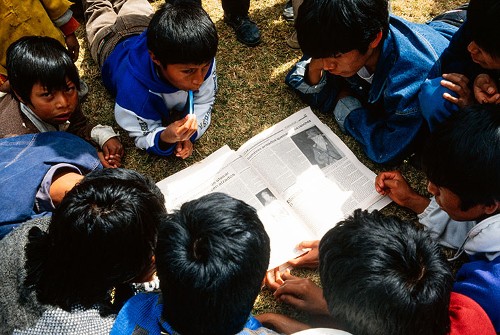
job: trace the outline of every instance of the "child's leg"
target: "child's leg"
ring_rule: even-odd
[[[147,0],[118,0],[114,1],[104,0],[83,0],[85,13],[87,37],[89,41],[91,54],[94,60],[101,66],[119,41],[129,36],[139,34],[146,29],[153,14],[153,9]]]

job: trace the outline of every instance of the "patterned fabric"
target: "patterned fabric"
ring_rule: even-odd
[[[109,334],[114,322],[116,315],[110,315],[106,317],[101,317],[97,308],[84,309],[82,306],[75,306],[70,313],[59,308],[51,308],[45,311],[34,327],[24,330],[15,330],[13,334],[18,335],[37,335],[41,334],[48,335],[61,335],[65,334],[72,335],[100,335]]]

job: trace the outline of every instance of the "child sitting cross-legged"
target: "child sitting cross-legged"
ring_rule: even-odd
[[[66,131],[74,134],[88,141],[98,148],[98,155],[104,167],[119,167],[124,151],[123,147],[116,134],[111,127],[102,125],[92,126],[81,110],[78,95],[80,81],[77,68],[73,62],[68,51],[56,40],[49,37],[30,36],[21,38],[10,46],[7,52],[7,64],[11,93],[0,100],[0,138],[26,134],[53,131]]]

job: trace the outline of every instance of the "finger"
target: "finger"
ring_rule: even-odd
[[[458,98],[454,97],[448,93],[443,93],[443,98],[455,104],[457,104],[459,100]]]
[[[300,250],[301,249],[305,249],[314,248],[318,246],[319,242],[318,240],[307,240],[299,243],[296,248]]]

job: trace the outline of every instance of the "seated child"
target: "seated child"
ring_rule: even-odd
[[[72,3],[67,0],[28,0],[22,1],[0,0],[0,13],[2,13],[2,25],[0,39],[2,42],[0,45],[0,92],[8,92],[8,86],[6,81],[8,80],[6,65],[7,49],[12,43],[24,36],[48,36],[57,39],[62,45],[66,45],[73,61],[77,60],[79,53],[79,43],[74,33],[80,24],[76,21],[70,8]]]
[[[201,137],[210,124],[212,108],[217,88],[215,66],[215,55],[217,50],[218,38],[215,26],[208,15],[199,5],[191,1],[174,0],[168,1],[153,14],[152,7],[147,0],[84,0],[83,4],[85,9],[86,29],[92,56],[101,67],[104,86],[115,96],[115,118],[118,124],[134,138],[136,147],[157,155],[165,156],[174,155],[183,159],[189,157],[193,150],[193,142]]]
[[[464,252],[469,256],[469,261],[459,268],[453,290],[470,297],[482,306],[490,318],[497,332],[500,332],[500,314],[497,309],[500,298],[500,127],[500,105],[473,105],[458,111],[431,136],[422,158],[423,167],[428,179],[428,190],[434,197],[430,200],[411,189],[399,171],[382,172],[376,177],[375,187],[379,193],[386,194],[399,205],[409,208],[418,214],[420,221],[435,239],[445,246],[458,249],[457,257]]]
[[[64,132],[44,132],[0,139],[0,209],[0,239],[21,223],[33,218],[49,214],[58,206],[66,193],[89,172],[102,168],[94,148],[82,139],[74,135]]]
[[[7,67],[12,95],[7,96],[0,100],[0,138],[25,134],[52,131],[66,131],[81,137],[103,150],[98,155],[104,167],[120,167],[123,154],[123,147],[116,134],[110,126],[91,126],[81,111],[77,92],[80,84],[78,71],[66,49],[57,41],[49,37],[31,36],[22,38],[11,45],[8,50],[7,61]]]
[[[500,93],[498,89],[500,74],[500,44],[497,37],[500,33],[500,27],[497,22],[500,14],[500,0],[470,0],[467,11],[467,19],[453,37],[448,48],[444,51],[440,59],[441,71],[436,78],[427,80],[422,86],[419,97],[422,108],[422,112],[432,131],[452,114],[462,107],[477,103],[500,103]]]
[[[153,256],[160,216],[165,214],[164,197],[153,181],[134,171],[122,169],[104,169],[90,173],[66,195],[52,216],[34,220],[23,224],[0,241],[0,250],[3,260],[0,272],[0,321],[2,325],[0,333],[11,334],[15,329],[17,334],[108,334],[113,324],[116,314],[121,307],[124,299],[129,299],[131,292],[130,283],[148,281],[154,271]]]
[[[271,285],[277,290],[274,294],[281,301],[288,302],[309,312],[329,314],[336,327],[354,334],[370,335],[383,334],[417,335],[422,334],[443,335],[447,334],[460,335],[485,334],[494,335],[495,331],[488,317],[478,304],[468,297],[452,292],[453,276],[448,264],[437,243],[430,239],[428,234],[411,223],[402,221],[395,217],[384,216],[377,211],[371,212],[356,210],[353,215],[342,221],[324,235],[319,244],[319,272],[323,290],[308,279],[297,278],[287,273]],[[314,334],[323,334],[318,331]]]
[[[112,335],[121,334],[195,334],[199,335],[208,334],[228,335],[237,334],[256,334],[277,334],[263,327],[250,313],[259,291],[268,266],[270,251],[269,238],[255,210],[245,203],[222,193],[213,193],[181,205],[180,209],[169,215],[160,223],[155,258],[161,293],[139,294],[129,300],[120,312],[111,332]]]
[[[341,129],[356,139],[362,146],[367,156],[376,163],[391,163],[400,161],[415,150],[425,126],[418,100],[419,88],[432,71],[438,72],[433,66],[444,49],[448,46],[450,37],[457,28],[442,21],[435,21],[428,25],[412,23],[389,14],[388,0],[305,0],[299,8],[295,24],[298,41],[305,56],[288,73],[285,82],[308,104],[326,113],[332,113]]]

